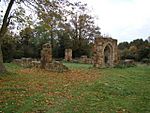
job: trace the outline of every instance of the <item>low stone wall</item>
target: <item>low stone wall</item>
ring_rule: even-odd
[[[11,62],[18,65],[21,65],[22,60],[20,59],[15,59]]]
[[[123,64],[128,65],[135,65],[135,61],[132,59],[126,59],[122,61]]]
[[[70,70],[67,68],[69,67],[67,67],[64,65],[62,65],[64,64],[58,61],[55,61],[51,63],[47,63],[45,67],[45,70],[57,72],[62,72]]]
[[[32,66],[30,67],[40,68],[41,66],[41,62],[39,61],[32,61]]]
[[[89,64],[93,64],[93,58],[89,58],[85,55],[81,56],[81,58],[79,60],[80,63]]]
[[[20,59],[15,59],[14,58],[13,63],[19,65],[23,67],[35,67],[33,66],[38,67],[40,66],[40,61],[35,60],[37,59],[27,58],[22,58]]]
[[[41,62],[35,59],[29,58],[23,58],[19,59],[15,59],[14,58],[13,63],[21,66],[27,68],[41,68]],[[64,64],[58,61],[54,61],[50,63],[46,63],[45,68],[44,69],[49,71],[60,72],[68,71],[69,69],[64,65],[62,65]]]

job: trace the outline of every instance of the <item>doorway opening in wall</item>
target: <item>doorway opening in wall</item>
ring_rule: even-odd
[[[105,47],[104,52],[104,64],[107,68],[108,67],[112,65],[112,46],[109,44]]]

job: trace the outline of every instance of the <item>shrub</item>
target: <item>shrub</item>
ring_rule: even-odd
[[[122,61],[117,65],[116,64],[115,68],[127,68],[136,66],[135,62],[128,62],[124,60]]]
[[[149,58],[145,58],[140,61],[143,63],[150,64],[150,59]]]

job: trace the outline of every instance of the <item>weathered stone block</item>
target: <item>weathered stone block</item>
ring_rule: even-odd
[[[45,69],[49,71],[60,72],[68,71],[68,68],[60,62],[58,61],[54,61],[56,62],[48,63],[46,64]]]
[[[39,61],[32,61],[32,67],[39,68],[41,67],[41,62]]]
[[[65,49],[65,60],[68,61],[72,61],[72,49]]]
[[[45,67],[47,63],[51,63],[52,61],[52,51],[51,44],[49,43],[47,43],[43,45],[41,52],[41,68],[45,68]]]

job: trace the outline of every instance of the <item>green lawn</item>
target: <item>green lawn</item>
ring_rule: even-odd
[[[91,65],[67,63],[64,64],[69,67],[72,71],[62,73],[48,72],[43,70],[31,69],[24,69],[15,65],[11,64],[5,64],[9,72],[2,75],[0,75],[0,113],[150,113],[150,66],[140,66],[128,68],[121,69],[117,68],[97,69],[91,68],[90,69]]]
[[[68,67],[70,68],[68,69],[87,69],[92,68],[92,64],[88,64],[74,63],[62,63]]]

